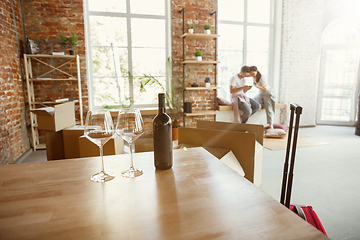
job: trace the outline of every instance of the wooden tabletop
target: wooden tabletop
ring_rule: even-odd
[[[90,176],[101,168],[100,158],[90,158],[10,165],[0,166],[0,239],[278,239],[328,239],[327,237],[225,165],[201,147],[186,150],[174,150],[174,165],[172,169],[164,171],[156,171],[153,162],[153,152],[135,154],[135,166],[144,170],[144,175],[133,179],[128,179],[120,176],[121,171],[129,167],[129,155],[109,156],[105,157],[105,170],[116,174],[116,179],[105,183],[95,183],[90,180]]]

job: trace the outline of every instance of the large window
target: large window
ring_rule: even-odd
[[[359,91],[359,73],[360,51],[360,34],[359,27],[350,22],[339,20],[328,25],[324,30],[322,38],[322,48],[318,99],[317,120],[318,124],[347,125],[354,126],[356,119],[357,97]]]
[[[251,66],[255,65],[265,78],[268,83],[272,86],[271,71],[272,67],[270,59],[272,59],[272,39],[274,28],[273,20],[274,4],[273,0],[243,0],[231,1],[231,5],[228,0],[218,0],[218,31],[219,35],[218,54],[219,61],[218,86],[220,86],[218,93],[219,96],[230,100],[229,81],[232,76],[240,72],[241,66],[246,65]],[[253,97],[258,91],[255,87],[246,94]]]
[[[87,9],[86,26],[88,48],[87,55],[89,67],[88,76],[90,80],[89,85],[89,102],[92,107],[108,105],[114,105],[129,104],[132,100],[137,107],[148,107],[155,106],[158,92],[160,91],[158,86],[148,86],[146,92],[140,93],[140,78],[144,74],[151,75],[159,79],[164,86],[168,85],[166,67],[167,59],[170,55],[168,30],[169,24],[169,1],[163,0],[100,0],[87,0],[85,5]]]

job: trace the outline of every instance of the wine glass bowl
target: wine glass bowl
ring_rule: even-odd
[[[100,155],[102,162],[102,168],[100,172],[94,174],[91,178],[92,181],[97,182],[104,182],[109,181],[115,178],[115,175],[106,173],[104,168],[103,153],[103,147],[108,140],[114,135],[114,128],[110,113],[105,110],[90,110],[87,115],[86,120],[84,132],[85,137],[98,146],[100,151]]]
[[[144,132],[144,126],[140,111],[136,109],[128,108],[124,108],[119,111],[115,132],[125,141],[129,144],[130,150],[131,160],[131,164],[130,168],[120,174],[124,177],[128,177],[129,178],[141,176],[143,174],[143,170],[134,168],[133,163],[133,145],[137,138],[141,136]]]

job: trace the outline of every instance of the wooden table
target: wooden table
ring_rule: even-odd
[[[107,171],[115,173],[117,177],[112,181],[105,183],[95,183],[90,180],[91,175],[101,169],[101,162],[99,158],[90,158],[0,166],[0,239],[278,239],[328,239],[327,237],[222,163],[202,148],[174,150],[174,167],[166,171],[156,171],[153,164],[153,152],[135,154],[135,166],[144,170],[144,175],[134,179],[120,177],[120,172],[129,166],[129,155],[105,156],[105,167]]]

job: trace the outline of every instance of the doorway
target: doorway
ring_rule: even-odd
[[[359,68],[360,46],[360,32],[358,28],[347,23],[341,22],[336,22],[326,27],[323,33],[320,69],[320,76],[316,124],[344,125],[347,126],[355,126],[357,102],[357,96],[359,92]]]

